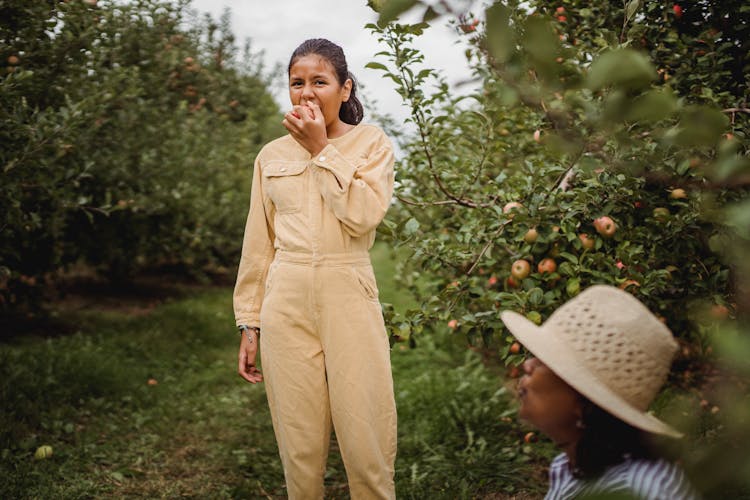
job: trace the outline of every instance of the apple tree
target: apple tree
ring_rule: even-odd
[[[410,123],[417,132],[402,141],[403,156],[397,166],[397,201],[382,232],[396,245],[410,248],[411,258],[401,262],[401,279],[420,301],[421,307],[398,316],[388,309],[392,337],[414,340],[426,329],[451,329],[513,366],[524,356],[499,319],[499,311],[512,308],[539,325],[561,304],[592,284],[604,283],[620,287],[642,300],[669,326],[681,344],[672,382],[690,387],[710,371],[714,335],[723,320],[746,332],[750,310],[750,198],[748,50],[750,42],[750,8],[738,1],[670,2],[639,1],[613,2],[497,0],[481,13],[464,11],[462,2],[371,1],[380,13],[379,23],[368,26],[387,48],[369,66],[382,71],[411,109]],[[465,77],[480,90],[470,94],[456,93],[412,44],[439,15],[451,20],[473,72]],[[420,8],[425,22],[411,25],[393,22],[400,13],[412,8]]]
[[[53,284],[60,273],[76,263],[95,268],[114,281],[123,282],[139,270],[167,266],[195,276],[235,265],[249,193],[249,169],[260,146],[281,132],[278,108],[269,94],[261,60],[247,47],[242,52],[230,32],[228,14],[218,21],[191,13],[188,1],[147,0],[138,2],[45,0],[37,2],[13,0],[3,2],[0,26],[0,191],[0,310],[15,310]]]

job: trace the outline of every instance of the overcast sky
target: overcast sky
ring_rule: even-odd
[[[384,49],[364,26],[376,20],[376,13],[368,7],[365,0],[193,0],[193,7],[199,11],[211,13],[216,19],[227,6],[231,10],[232,28],[241,46],[248,37],[255,51],[263,50],[268,68],[279,62],[286,68],[291,53],[304,40],[310,38],[327,38],[343,47],[346,55],[350,70],[363,85],[365,95],[369,102],[375,101],[381,114],[389,113],[401,124],[408,115],[408,109],[401,104],[401,98],[396,94],[392,81],[382,79],[382,72],[363,67],[369,62],[375,60],[374,53]],[[438,20],[415,45],[425,54],[425,65],[443,70],[450,84],[461,82],[469,76],[464,53],[465,47],[456,43],[458,39],[453,29],[446,26],[445,20]],[[289,102],[285,81],[279,81],[272,90],[283,111],[287,109]],[[415,15],[406,15],[404,21],[415,22]]]

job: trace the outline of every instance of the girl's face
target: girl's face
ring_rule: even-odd
[[[339,112],[341,105],[349,99],[352,85],[352,81],[348,78],[343,86],[339,84],[333,67],[326,59],[314,54],[299,57],[292,65],[289,72],[289,85],[290,99],[293,105],[304,105],[309,101],[316,103],[322,110],[327,128],[339,121]]]
[[[518,383],[518,393],[520,400],[519,416],[533,425],[556,442],[562,444],[577,440],[580,431],[576,426],[576,421],[582,417],[582,403],[578,392],[565,382],[540,361],[535,358],[530,358],[523,363],[524,374]]]

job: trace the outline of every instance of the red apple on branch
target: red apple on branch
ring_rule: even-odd
[[[505,204],[503,208],[503,213],[508,215],[509,218],[511,218],[515,215],[510,213],[513,211],[519,211],[523,206],[522,204],[518,202],[513,201]]]
[[[582,233],[578,235],[584,249],[586,250],[590,250],[594,249],[595,245],[595,240],[592,238],[586,233]]]
[[[614,221],[610,217],[606,216],[601,216],[594,221],[594,226],[598,233],[602,236],[606,238],[611,238],[615,234],[617,227]]]
[[[530,273],[531,267],[529,262],[523,259],[518,259],[512,264],[511,271],[511,277],[520,282],[527,277]]]
[[[681,188],[675,188],[677,189],[673,189],[670,193],[670,198],[675,199],[683,199],[687,198],[687,194],[685,190]]]
[[[553,273],[557,270],[557,265],[553,258],[546,258],[539,262],[537,270],[541,274],[549,273]]]

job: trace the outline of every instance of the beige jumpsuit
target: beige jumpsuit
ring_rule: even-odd
[[[264,146],[255,162],[250,205],[234,298],[236,323],[261,327],[260,352],[268,400],[290,499],[323,498],[323,480],[332,422],[347,473],[352,499],[396,498],[393,478],[396,449],[396,413],[390,362],[390,350],[368,252],[374,241],[376,228],[382,220],[389,205],[393,188],[393,153],[390,141],[378,127],[361,123],[342,136],[335,138],[313,159],[289,134]]]

